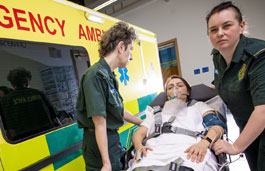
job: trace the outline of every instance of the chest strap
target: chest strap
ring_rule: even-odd
[[[161,108],[156,106],[154,111],[155,123],[155,131],[143,140],[143,145],[145,145],[147,141],[148,140],[152,138],[153,138],[157,137],[163,133],[172,133],[185,135],[190,136],[195,138],[197,137],[201,137],[203,136],[208,132],[204,131],[200,132],[196,131],[192,131],[184,128],[178,127],[174,127],[171,125],[174,121],[176,118],[175,116],[171,116],[171,118],[166,122],[162,125],[162,121]]]
[[[167,127],[162,127],[162,132],[160,133],[170,133],[181,134],[191,136],[196,138],[197,137],[203,136],[205,133],[206,132],[201,132],[193,131],[179,127],[176,127],[171,126]]]

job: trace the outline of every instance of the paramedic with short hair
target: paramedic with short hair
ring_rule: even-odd
[[[212,51],[214,66],[215,66],[214,83],[218,93],[232,113],[236,123],[240,129],[240,135],[233,144],[223,141],[216,142],[214,148],[217,154],[224,152],[230,154],[235,155],[244,152],[246,156],[249,166],[252,171],[260,170],[265,171],[265,165],[265,89],[265,41],[246,37],[243,35],[245,27],[245,22],[243,19],[239,8],[234,5],[231,1],[221,3],[213,8],[206,18],[207,22],[209,38],[214,48]]]
[[[0,100],[0,105],[3,111],[1,111],[11,118],[16,118],[12,120],[6,120],[7,131],[7,135],[10,140],[16,140],[27,137],[27,136],[32,135],[32,131],[40,132],[60,125],[57,118],[58,114],[56,110],[44,93],[37,89],[30,88],[30,82],[32,78],[32,75],[30,71],[22,67],[18,67],[9,71],[7,79],[11,84],[13,86],[14,90],[8,93],[7,95],[3,96],[1,102]],[[36,111],[41,112],[34,114],[34,118],[29,116],[33,113],[28,111]],[[39,107],[41,106],[45,106],[45,110]],[[13,124],[17,122],[21,124]],[[21,119],[22,117],[27,119]],[[31,105],[34,103],[36,105]],[[23,125],[23,127],[20,126]]]
[[[166,91],[168,98],[161,113],[159,113],[162,119],[156,119],[158,114],[154,115],[151,109],[147,107],[146,111],[147,118],[142,123],[140,127],[134,134],[132,139],[136,152],[135,161],[130,163],[130,170],[135,170],[135,171],[143,169],[150,170],[168,170],[171,162],[175,162],[182,159],[183,163],[179,164],[181,170],[191,170],[202,171],[217,170],[217,163],[214,154],[209,149],[215,141],[221,137],[227,127],[221,120],[217,118],[215,111],[203,102],[197,102],[192,104],[194,101],[189,98],[191,93],[191,88],[187,81],[181,77],[173,75],[166,82]],[[157,120],[161,120],[160,135],[149,138],[157,129]],[[206,126],[209,130],[204,137],[197,136],[196,132],[200,132],[205,130]],[[146,144],[142,143],[145,137],[147,137]],[[165,131],[168,123],[169,123],[169,131]],[[181,130],[182,133],[175,131],[173,130]],[[142,155],[142,157],[137,158]]]
[[[87,69],[83,75],[81,80],[76,108],[77,108],[77,119],[79,128],[84,128],[83,143],[82,149],[87,171],[96,170],[108,171],[113,170],[117,171],[122,169],[121,157],[126,153],[121,144],[118,130],[123,124],[123,120],[139,125],[142,121],[134,116],[124,109],[123,100],[118,89],[118,82],[115,77],[114,70],[117,68],[125,68],[132,58],[131,52],[133,49],[134,42],[136,38],[135,30],[127,24],[123,22],[117,23],[102,35],[99,47],[100,60],[91,67]]]

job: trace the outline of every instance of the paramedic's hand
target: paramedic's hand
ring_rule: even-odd
[[[237,149],[234,145],[229,143],[229,142],[219,139],[219,140],[214,143],[213,148],[215,152],[216,155],[218,155],[223,152],[231,155],[235,155],[240,153],[239,149],[238,151]]]
[[[207,150],[209,146],[210,145],[208,141],[202,140],[200,142],[191,146],[183,152],[185,153],[189,153],[187,155],[187,159],[191,159],[192,163],[193,162],[196,160],[197,164],[198,163],[203,161],[205,156],[207,152]]]
[[[143,156],[146,157],[147,155],[147,150],[153,151],[153,149],[152,148],[145,146],[140,147],[142,148],[136,149],[136,152],[134,156],[134,160],[140,160],[136,157],[139,155],[139,156]]]

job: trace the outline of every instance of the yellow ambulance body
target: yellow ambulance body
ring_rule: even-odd
[[[25,58],[29,58],[33,61],[42,61],[47,66],[58,66],[69,59],[63,59],[65,51],[60,51],[60,48],[68,48],[67,52],[72,54],[71,62],[74,67],[77,81],[86,68],[78,60],[83,57],[87,58],[91,66],[99,60],[98,47],[98,43],[100,40],[100,35],[119,20],[67,1],[63,0],[0,0],[0,74],[1,82],[0,86],[5,85],[11,87],[6,80],[7,71],[20,64],[19,57]],[[3,120],[1,117],[0,148],[0,171],[34,170],[51,171],[55,170],[60,171],[78,171],[85,170],[85,165],[83,160],[81,148],[83,132],[77,125],[75,121],[56,128],[14,141],[9,140],[5,133]],[[133,59],[126,69],[115,70],[119,84],[119,88],[124,100],[125,108],[132,113],[136,115],[142,112],[145,108],[163,88],[156,38],[156,35],[152,32],[132,25],[137,31],[138,39],[134,46],[133,54]],[[131,137],[135,127],[131,124],[126,124],[119,129],[122,144],[126,147],[131,146]],[[35,52],[31,47],[37,47],[41,50],[48,48],[50,57],[40,59],[44,54]],[[27,67],[30,68],[36,67],[30,63]],[[6,56],[11,53],[12,59]]]

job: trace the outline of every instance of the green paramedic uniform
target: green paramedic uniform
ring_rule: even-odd
[[[113,73],[103,57],[98,62],[88,69],[84,74],[81,80],[77,102],[76,109],[77,107],[77,120],[79,128],[84,128],[84,133],[83,144],[82,148],[83,154],[86,164],[86,170],[88,171],[96,170],[100,170],[102,166],[102,161],[99,149],[98,148],[95,135],[95,128],[94,124],[92,120],[92,116],[104,116],[106,119],[107,134],[108,142],[109,157],[112,165],[112,170],[122,170],[122,164],[120,160],[125,152],[121,144],[119,135],[117,131],[119,127],[123,125],[123,115],[124,113],[123,100],[118,90],[118,83],[115,77],[114,72]]]
[[[253,111],[255,106],[261,105],[265,105],[265,41],[251,38],[248,38],[241,34],[240,40],[238,44],[231,62],[228,67],[222,55],[214,48],[212,52],[215,69],[215,76],[214,83],[217,90],[219,94],[222,98],[232,113],[235,120],[241,131],[243,130],[250,116]],[[265,170],[265,131],[263,131],[259,137],[246,149],[245,153],[251,170]]]
[[[56,110],[44,94],[40,91],[36,89],[31,88],[19,87],[13,91],[3,97],[0,102],[0,112],[4,127],[6,131],[7,136],[9,140],[14,141],[29,137],[56,127],[60,125],[57,121],[58,112]]]

